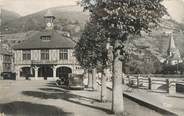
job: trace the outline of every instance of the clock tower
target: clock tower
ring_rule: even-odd
[[[46,26],[46,30],[50,30],[54,29],[54,25],[53,22],[55,18],[55,17],[51,12],[49,9],[45,15],[44,15]]]

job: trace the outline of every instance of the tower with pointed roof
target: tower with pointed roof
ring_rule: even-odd
[[[49,9],[48,9],[46,14],[44,15],[46,26],[46,30],[53,30],[54,28],[54,21],[55,17]]]
[[[169,45],[167,51],[167,58],[166,63],[171,65],[175,65],[181,63],[182,61],[179,49],[177,48],[173,37],[173,34],[171,34],[171,39],[170,37]]]
[[[168,56],[171,56],[176,53],[177,49],[175,45],[175,42],[173,38],[173,36],[172,34],[169,42],[169,44],[167,52]]]

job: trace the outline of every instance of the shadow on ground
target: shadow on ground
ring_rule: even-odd
[[[54,81],[52,81],[48,83],[47,82],[46,86],[51,87],[58,87]]]
[[[184,96],[184,95],[168,95],[168,97],[178,98],[182,98],[183,100]]]
[[[71,91],[60,88],[52,88],[56,86],[52,83],[47,83],[49,84],[45,85],[51,88],[40,88],[40,90],[43,90],[41,91],[24,91],[21,93],[24,95],[38,98],[43,99],[60,99],[76,104],[84,106],[95,109],[103,111],[109,114],[113,114],[112,113],[109,109],[102,108],[104,107],[99,107],[94,105],[94,102],[100,102],[100,101],[96,99],[83,96],[70,93],[70,92]],[[86,102],[79,102],[82,101],[81,100]],[[45,92],[41,92],[43,91],[44,91]]]
[[[69,97],[72,98],[82,99],[87,101],[100,102],[100,100],[89,97],[79,95],[73,94],[71,94],[69,90],[67,90],[60,88],[61,89],[53,88],[41,88],[39,89],[46,92],[50,92],[48,93],[53,92],[54,92],[55,95],[54,94],[53,99],[55,97],[55,99],[60,98],[64,98],[62,97],[67,98]],[[58,93],[59,95],[60,96],[57,95]],[[62,95],[63,94],[65,95]]]
[[[12,116],[75,116],[71,113],[65,112],[63,110],[53,106],[37,104],[30,103],[28,102],[16,101],[14,102],[2,104],[0,104],[0,112],[4,113],[5,115]]]

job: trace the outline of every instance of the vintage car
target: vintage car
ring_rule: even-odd
[[[66,79],[66,77],[62,78],[60,78],[60,79],[56,81],[56,84],[60,86],[61,87],[71,89],[84,89],[83,76],[82,74],[74,74],[70,73]]]
[[[4,80],[16,80],[16,73],[10,72],[2,72],[1,75],[2,76]]]

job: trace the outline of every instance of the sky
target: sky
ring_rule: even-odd
[[[170,14],[173,19],[179,22],[183,22],[184,20],[184,0],[165,0],[163,3],[167,9],[169,14]]]
[[[18,13],[23,16],[45,9],[52,7],[61,6],[72,5],[76,5],[76,1],[79,1],[77,0],[0,0],[0,6],[11,11],[14,11]],[[172,17],[174,19],[179,22],[183,19],[184,19],[184,0],[165,0],[164,3],[164,4],[168,10],[168,11]]]

